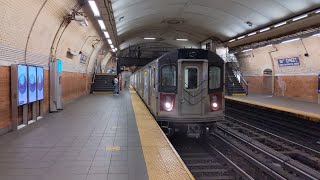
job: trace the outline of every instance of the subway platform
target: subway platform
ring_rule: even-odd
[[[295,115],[304,117],[310,120],[318,122],[320,121],[320,104],[295,100],[283,97],[274,96],[266,95],[252,94],[247,96],[226,96],[225,98],[228,100],[238,101],[244,103],[256,106],[259,106],[276,110],[290,113]]]
[[[182,180],[194,179],[189,171],[179,156],[176,152],[136,93],[132,90],[126,90],[121,92],[121,96],[105,95],[89,95],[67,105],[62,112],[50,114],[38,122],[31,125],[24,129],[17,132],[9,133],[0,137],[0,180],[7,180],[126,180],[163,179],[184,179]]]

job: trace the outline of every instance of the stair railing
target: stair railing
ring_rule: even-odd
[[[240,84],[241,84],[244,89],[246,93],[247,96],[248,94],[249,86],[248,82],[244,79],[243,74],[241,73],[239,65],[237,61],[235,61],[232,57],[232,61],[229,61],[228,63],[229,67],[233,74],[238,80]]]

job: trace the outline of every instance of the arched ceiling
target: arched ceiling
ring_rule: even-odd
[[[269,24],[280,22],[282,20],[293,17],[316,8],[320,6],[320,0],[111,0],[112,7],[114,15],[120,48],[123,49],[130,45],[138,44],[148,41],[143,39],[145,37],[155,37],[159,41],[183,47],[196,46],[202,41],[211,37],[214,37],[222,41],[225,41],[239,35],[265,26]],[[177,43],[176,38],[185,38],[190,40],[187,42],[181,42]],[[252,23],[252,27],[247,24],[248,21]]]

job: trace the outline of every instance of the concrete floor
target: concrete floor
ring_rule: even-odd
[[[148,176],[134,114],[130,97],[128,91],[122,91],[121,96],[105,95],[91,95],[80,99],[66,106],[63,111],[47,115],[46,117],[22,130],[4,135],[0,137],[0,180],[97,180],[141,180],[148,179]]]

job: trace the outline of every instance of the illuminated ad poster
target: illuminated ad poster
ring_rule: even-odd
[[[18,106],[22,105],[27,104],[28,100],[27,87],[28,80],[27,82],[27,66],[25,65],[18,65],[17,72],[18,82]]]
[[[37,70],[35,66],[28,66],[28,97],[29,103],[35,102],[37,99],[37,82],[36,77],[37,79],[36,70]]]
[[[44,71],[43,67],[37,67],[37,100],[43,100],[44,98]]]

